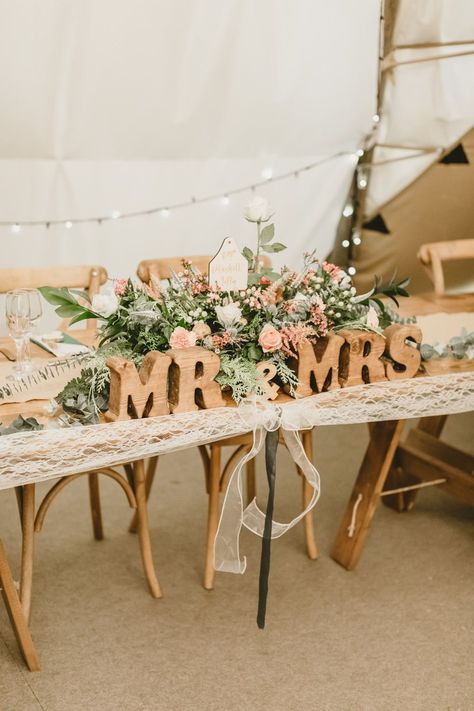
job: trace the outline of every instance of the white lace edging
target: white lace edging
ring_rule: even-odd
[[[70,474],[84,472],[208,443],[252,431],[252,421],[237,408],[227,407],[175,415],[82,427],[36,431],[0,437],[0,489],[51,479]],[[474,371],[453,374],[383,382],[337,390],[275,405],[269,403],[265,409],[269,413],[277,414],[278,424],[285,430],[294,432],[320,425],[336,425],[459,413],[474,410]]]

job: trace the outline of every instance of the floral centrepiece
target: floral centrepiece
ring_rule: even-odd
[[[287,360],[297,357],[299,347],[306,342],[314,342],[340,327],[380,331],[392,322],[391,314],[377,297],[374,290],[358,297],[349,275],[338,266],[316,258],[313,253],[306,253],[300,271],[283,267],[278,273],[261,264],[261,254],[281,251],[286,247],[274,241],[274,225],[261,226],[271,218],[271,211],[264,198],[255,198],[245,211],[246,220],[257,224],[257,248],[255,253],[247,247],[242,251],[249,264],[248,288],[230,293],[215,285],[209,285],[207,276],[196,270],[190,261],[183,260],[182,270],[173,274],[166,287],[155,281],[147,285],[121,279],[115,282],[114,289],[107,294],[95,296],[91,304],[81,305],[75,296],[65,289],[42,288],[43,296],[57,307],[60,316],[72,317],[73,322],[89,318],[100,318],[101,342],[80,377],[69,383],[59,397],[61,403],[72,410],[80,395],[83,410],[99,411],[105,408],[108,397],[109,375],[105,362],[110,355],[121,355],[130,359],[138,366],[147,352],[201,346],[220,355],[221,368],[216,380],[239,402],[251,392],[263,393],[261,374],[257,368],[259,361],[271,361],[276,367],[278,381],[292,393],[298,381]],[[386,296],[406,295],[405,282],[381,290]]]

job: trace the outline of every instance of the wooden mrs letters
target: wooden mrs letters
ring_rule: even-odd
[[[134,364],[122,358],[112,357],[106,362],[111,371],[110,404],[104,419],[111,421],[179,413],[225,406],[226,402],[215,378],[220,371],[220,359],[217,354],[202,347],[194,347],[170,350],[166,353],[151,352],[146,355],[138,372]],[[421,343],[421,330],[415,326],[392,325],[382,334],[361,330],[342,330],[319,339],[314,344],[305,342],[298,348],[298,359],[289,362],[299,380],[295,396],[305,397],[314,393],[379,381],[414,377],[420,365],[420,352],[408,342]],[[272,381],[277,372],[276,364],[263,360],[257,367],[261,376],[260,386],[268,399],[276,399],[280,386]]]

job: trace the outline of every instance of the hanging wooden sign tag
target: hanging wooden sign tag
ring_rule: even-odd
[[[219,250],[209,264],[209,269],[208,276],[210,285],[219,287],[225,291],[238,291],[246,289],[248,284],[248,263],[245,257],[241,254],[237,245],[232,238],[225,238]]]

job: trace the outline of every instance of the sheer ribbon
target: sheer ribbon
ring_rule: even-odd
[[[263,537],[266,515],[258,506],[255,499],[244,509],[242,475],[246,464],[261,451],[267,432],[272,432],[281,428],[286,446],[293,460],[313,489],[313,494],[306,508],[288,523],[272,521],[271,539],[280,537],[293,527],[315,507],[320,494],[320,480],[319,473],[305,453],[299,431],[311,427],[294,409],[281,407],[259,398],[254,397],[243,402],[239,407],[239,413],[248,430],[253,431],[253,444],[251,449],[238,463],[231,476],[224,499],[214,549],[214,566],[217,571],[244,574],[246,567],[246,557],[241,558],[239,547],[240,533],[243,526],[259,537]]]

